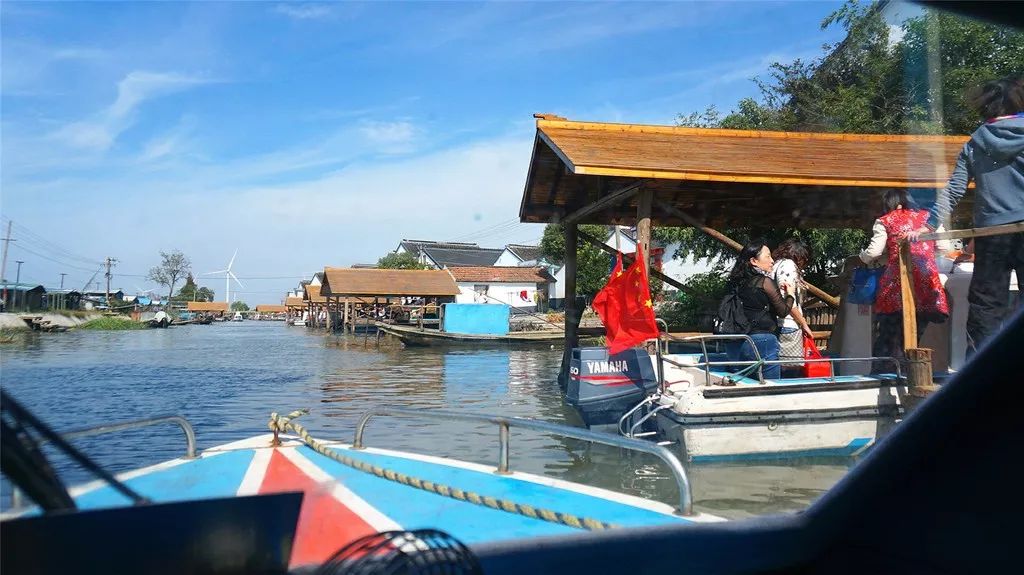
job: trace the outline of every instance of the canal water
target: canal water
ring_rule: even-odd
[[[330,336],[277,322],[244,321],[137,331],[104,332],[90,331],[30,335],[22,342],[0,346],[0,385],[58,431],[166,414],[183,414],[194,424],[200,449],[266,432],[269,413],[310,408],[302,423],[317,437],[350,441],[359,415],[378,405],[519,416],[579,426],[581,420],[563,403],[556,377],[561,354],[559,350],[445,350],[408,348],[385,337],[378,347],[372,337]],[[796,511],[806,507],[848,471],[846,463],[791,463],[764,465],[690,465],[695,503],[699,510],[730,518]],[[512,430],[511,458],[512,468],[674,503],[677,492],[674,481],[655,456],[523,430]],[[490,464],[497,462],[497,427],[445,421],[382,417],[372,420],[365,439],[369,446],[424,452]],[[186,442],[177,427],[169,425],[78,440],[75,444],[113,471],[123,471],[183,455]],[[72,463],[49,452],[59,473],[71,484],[93,479]],[[3,482],[2,506],[9,507],[10,487]]]

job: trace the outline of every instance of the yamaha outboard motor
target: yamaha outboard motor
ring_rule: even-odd
[[[658,381],[650,355],[644,349],[632,348],[611,356],[606,347],[573,348],[570,364],[566,400],[577,411],[588,426],[616,424],[624,414],[657,389]]]

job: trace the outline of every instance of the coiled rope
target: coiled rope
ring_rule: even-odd
[[[604,530],[617,527],[617,525],[594,519],[532,506],[504,499],[497,498],[422,479],[379,466],[345,455],[339,451],[330,449],[316,439],[300,424],[293,420],[308,413],[307,409],[301,409],[280,417],[276,412],[271,414],[268,425],[274,434],[274,446],[280,446],[279,433],[294,432],[305,444],[318,453],[346,466],[387,480],[449,498],[531,518],[575,528],[593,531]]]

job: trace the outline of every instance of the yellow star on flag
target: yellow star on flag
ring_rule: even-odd
[[[616,277],[621,277],[619,276],[623,275],[623,271],[621,270],[620,270],[616,273]]]
[[[647,299],[644,303],[645,306],[648,307],[652,307],[652,301],[649,299]]]

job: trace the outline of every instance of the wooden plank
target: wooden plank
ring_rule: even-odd
[[[794,132],[691,127],[572,121],[562,118],[557,119],[539,118],[537,124],[538,128],[609,132],[616,133],[628,133],[673,135],[677,136],[688,135],[742,138],[792,140],[833,141],[879,142],[921,143],[926,142],[938,143],[953,142],[962,145],[970,138],[963,136],[862,134],[850,133]]]
[[[904,350],[918,349],[918,340],[916,314],[916,305],[914,300],[912,279],[912,261],[910,255],[910,244],[905,241],[901,243],[899,262],[900,283],[903,321]]]
[[[741,251],[742,245],[719,231],[705,225],[698,220],[666,202],[659,200],[655,200],[656,205],[665,212],[680,219],[685,223],[697,229],[736,251]],[[829,294],[823,290],[805,281],[808,292],[817,297],[831,307],[838,308],[840,303],[838,298]]]
[[[1018,233],[1024,232],[1024,222],[1017,222],[1008,224],[987,227],[958,230],[952,230],[944,232],[935,232],[923,234],[919,237],[919,241],[929,241],[940,240],[961,239]]]
[[[567,225],[570,224],[574,225],[583,218],[591,214],[595,213],[612,206],[618,205],[638,192],[642,186],[643,180],[628,184],[620,189],[614,191],[592,203],[585,206],[562,218],[562,222]]]

